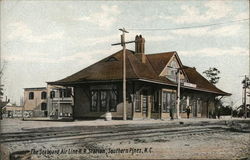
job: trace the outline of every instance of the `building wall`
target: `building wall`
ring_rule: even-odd
[[[207,118],[208,116],[208,100],[204,100],[202,103],[201,116],[203,118]]]
[[[75,94],[74,101],[75,103],[73,115],[76,118],[80,118],[86,116],[83,114],[85,114],[89,112],[88,108],[90,108],[90,104],[89,100],[88,95],[87,96],[84,92],[85,88],[79,87],[74,87],[74,96]]]
[[[160,114],[158,113],[151,113],[151,119],[160,119]]]
[[[46,92],[47,94],[47,92],[46,88],[42,89],[25,89],[24,92],[24,110],[40,110],[41,112],[41,103],[46,103],[47,105],[47,98],[43,99],[41,99],[41,94],[42,92]],[[34,93],[34,97],[33,99],[29,99],[29,93],[32,92]]]
[[[209,113],[213,114],[215,110],[215,101],[214,103],[213,99],[210,99],[208,103],[208,113]]]
[[[183,118],[187,118],[187,113],[180,113],[180,117]],[[193,116],[192,112],[191,114],[190,112],[189,118],[192,118]]]
[[[64,98],[64,93],[66,88],[62,86],[54,85],[48,85],[47,87],[48,97],[47,95],[48,107],[48,112],[52,119],[52,116],[58,114],[59,118],[62,117],[71,117],[73,113],[73,99],[72,94],[71,92],[71,96],[68,96],[69,95],[68,93],[66,98],[65,96]],[[72,91],[73,93],[72,88],[69,88]],[[62,91],[61,94],[60,96],[60,91]],[[53,92],[54,94],[51,93]]]
[[[74,98],[75,103],[74,108],[74,117],[77,118],[105,118],[106,112],[102,112],[99,110],[96,112],[90,110],[91,107],[90,106],[91,102],[89,101],[91,100],[90,91],[91,87],[93,87],[95,89],[111,89],[112,86],[106,85],[105,86],[101,85],[96,85],[92,86],[79,86],[74,87],[75,95],[75,100]],[[122,95],[119,93],[123,93],[122,92],[121,86],[120,88],[119,85],[117,89],[119,94],[118,99],[118,101],[117,108],[115,112],[110,112],[113,118],[117,118],[119,119],[123,118],[123,110]],[[128,99],[127,104],[127,118],[132,118],[132,104]]]
[[[174,88],[164,88],[152,86],[152,84],[134,83],[136,84],[127,84],[127,118],[136,119],[170,119],[170,112],[160,112],[161,108],[157,114],[152,112],[153,101],[152,103],[153,96],[155,91],[160,92],[160,98],[159,100],[161,104],[160,107],[163,107],[162,96],[163,91],[175,93],[176,92]],[[113,87],[110,85],[95,85],[89,86],[79,86],[74,88],[75,92],[75,96],[74,117],[77,118],[104,118],[106,113],[107,112],[101,112],[98,109],[97,112],[90,111],[91,98],[90,93],[91,88],[94,89],[102,88],[107,89]],[[214,103],[213,98],[210,94],[189,91],[181,92],[181,93],[188,97],[185,99],[187,107],[189,105],[191,108],[190,118],[194,117],[201,118],[199,117],[207,118],[209,110],[214,110]],[[122,84],[116,84],[119,95],[118,101],[117,108],[116,112],[111,112],[113,118],[118,118],[122,119],[123,117],[122,88]],[[134,97],[138,93],[144,91],[142,90],[147,90],[147,96],[148,108],[146,113],[143,112],[143,94],[140,95],[141,101],[140,111],[136,111],[135,103],[136,104]],[[185,111],[186,106],[184,106],[184,110],[180,112],[181,118],[187,118],[187,114]],[[173,115],[176,119],[176,108],[174,108],[174,112]]]

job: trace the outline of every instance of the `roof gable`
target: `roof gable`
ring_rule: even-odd
[[[166,76],[167,74],[167,70],[168,72],[170,65],[171,67],[171,64],[173,61],[177,63],[175,64],[179,65],[175,68],[181,68],[181,64],[179,64],[179,62],[176,57],[176,52],[170,59],[162,71],[159,75],[162,76]]]
[[[177,68],[183,68],[183,65],[177,53],[178,52],[172,51],[174,52],[168,52],[164,53],[154,54],[147,55],[147,56],[153,67],[158,75],[158,76],[162,76],[166,77],[167,74],[169,69],[170,69],[169,67],[172,62],[173,61],[177,62],[178,67]],[[182,79],[185,79],[185,81],[188,81],[188,78],[184,70],[182,69],[181,69],[181,73],[184,73],[181,76]]]
[[[165,67],[171,58],[174,54],[176,52],[165,52],[165,53],[149,54],[146,55],[147,58],[152,66],[152,67],[157,74],[159,75]]]

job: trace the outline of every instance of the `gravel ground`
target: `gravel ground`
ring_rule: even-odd
[[[130,148],[130,147],[143,149],[144,148],[152,148],[151,153],[142,154],[140,153],[134,155],[116,154],[110,154],[109,158],[140,158],[146,159],[149,157],[153,159],[215,159],[233,159],[250,157],[250,138],[249,134],[235,133],[218,133],[214,134],[210,134],[194,135],[175,137],[159,137],[142,139],[134,140],[123,141],[119,141],[102,144],[105,148],[115,148],[119,147],[126,148]]]
[[[195,133],[181,135],[171,134],[173,135],[151,136],[143,136],[143,138],[130,138],[119,140],[109,140],[94,142],[89,142],[85,139],[75,139],[61,140],[57,139],[40,141],[26,141],[1,144],[2,155],[2,159],[8,159],[10,153],[17,151],[30,151],[25,155],[35,160],[46,159],[125,159],[239,159],[250,158],[250,126],[249,121],[246,123],[232,123],[225,125],[228,127],[233,129],[220,132],[204,132],[195,134]],[[47,123],[47,127],[56,127],[60,128],[66,125],[61,122],[26,121],[12,120],[5,123],[5,128],[1,128],[6,132],[13,131],[24,131],[21,129],[32,129],[44,127]],[[124,124],[130,124],[129,122],[117,121],[108,122],[104,121],[78,121],[71,123],[67,122],[67,126],[82,126],[86,123],[90,126],[97,125],[104,126],[108,123],[107,128],[109,125]],[[143,124],[154,125],[161,123],[180,123],[177,121],[158,121],[137,121],[137,123],[133,122],[133,124],[139,124],[138,127]],[[187,122],[194,123],[201,123],[203,120],[181,120],[187,123]],[[239,131],[239,127],[245,126],[247,132],[243,132]],[[209,120],[209,122],[219,122],[221,121]],[[7,123],[12,124],[8,126]],[[110,139],[115,138],[111,136]]]
[[[145,124],[164,123],[177,123],[177,124],[181,121],[193,123],[195,123],[203,121],[207,121],[208,119],[198,118],[200,119],[191,119],[193,118],[187,119],[183,119],[171,121],[172,120],[151,120],[153,119],[147,120],[129,120],[125,121],[119,120],[105,121],[101,119],[100,120],[82,121],[65,122],[51,121],[39,121],[39,119],[34,119],[37,121],[28,121],[30,120],[23,121],[20,119],[13,119],[7,118],[9,119],[4,119],[0,121],[1,127],[1,133],[19,132],[23,132],[26,129],[38,128],[53,127],[77,126],[105,126],[116,125],[135,124]],[[210,123],[211,122],[216,122],[220,120],[215,119],[209,119]],[[236,120],[242,120],[240,119],[233,119]]]

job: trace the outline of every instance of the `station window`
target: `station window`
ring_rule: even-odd
[[[112,90],[110,93],[110,102],[109,106],[110,106],[109,110],[112,112],[116,112],[118,100],[118,95],[117,90]]]
[[[202,104],[202,100],[200,99],[198,99],[197,102],[197,112],[200,113],[201,113]]]
[[[91,106],[90,110],[93,112],[96,112],[97,111],[98,101],[98,90],[92,90],[91,93]]]
[[[152,108],[152,112],[155,113],[159,112],[159,92],[155,92],[152,98],[152,105],[153,103]]]
[[[163,106],[163,112],[169,112],[171,108],[172,109],[175,110],[176,96],[174,92],[171,92],[163,91],[163,98],[162,96],[163,100],[162,98]]]
[[[91,93],[91,107],[90,109],[92,112],[96,112],[98,109],[98,107],[101,112],[111,111],[109,112],[116,112],[117,108],[118,98],[117,90],[111,90],[107,89],[109,90],[92,90]]]
[[[108,96],[106,95],[108,95],[107,91],[100,91],[100,111],[102,112],[106,112],[107,110],[108,100]]]
[[[187,98],[185,96],[181,98],[180,103],[180,108],[179,112],[181,113],[186,112],[187,104]]]
[[[135,93],[135,111],[137,112],[141,112],[141,94],[139,91],[136,95]]]

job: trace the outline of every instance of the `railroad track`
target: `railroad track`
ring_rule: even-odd
[[[0,134],[1,136],[0,143],[5,143],[20,142],[24,141],[33,142],[39,143],[40,142],[64,140],[76,139],[80,139],[82,141],[90,142],[114,140],[141,138],[159,136],[178,136],[191,135],[212,133],[225,132],[225,129],[219,126],[213,126],[189,127],[167,128],[161,128],[161,126],[150,128],[151,127],[134,128],[128,127],[114,128],[114,127],[98,130],[78,130],[56,131],[56,130],[44,132],[28,132],[8,133]]]

